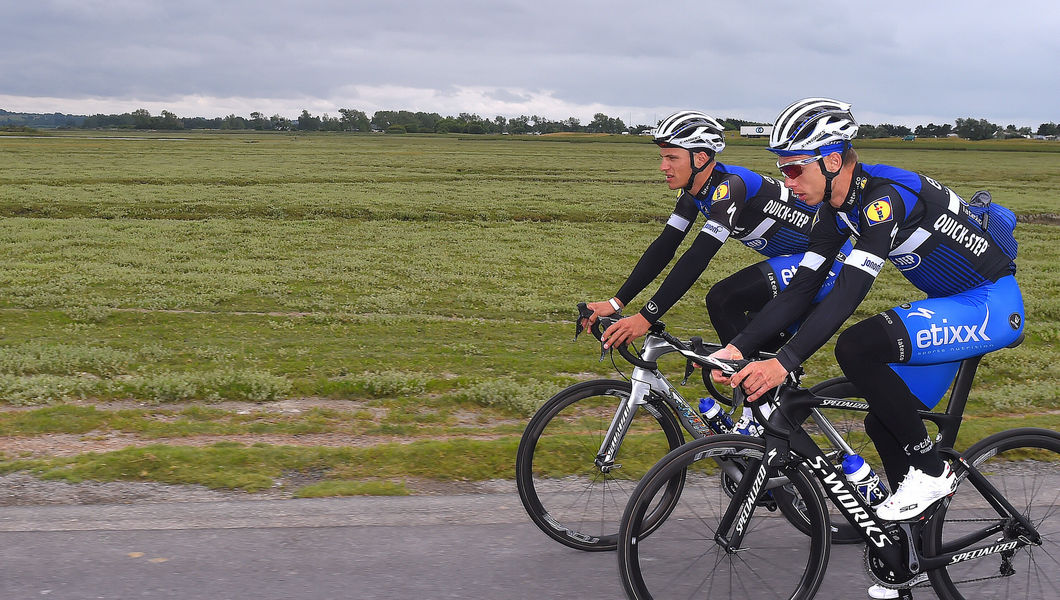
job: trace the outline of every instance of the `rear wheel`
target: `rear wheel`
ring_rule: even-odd
[[[932,583],[941,600],[972,600],[981,598],[1030,599],[1060,598],[1060,448],[1060,433],[1043,429],[1018,429],[995,434],[975,444],[964,453],[965,457],[1034,528],[1028,532],[1014,519],[1000,515],[968,478],[963,479],[955,493],[931,518],[924,533],[925,553],[929,556],[953,552],[983,552],[978,558],[961,561],[928,573]],[[959,543],[961,539],[986,529],[996,524],[996,531]]]
[[[640,478],[661,458],[684,442],[680,426],[673,414],[661,400],[650,398],[647,404],[638,406],[632,423],[619,448],[614,465],[602,468],[596,464],[596,458],[608,428],[619,406],[629,398],[631,387],[628,382],[615,380],[596,380],[577,384],[560,392],[539,409],[525,429],[517,451],[516,478],[521,501],[534,523],[556,541],[573,548],[589,551],[614,550],[616,544],[619,522],[628,499]],[[680,494],[684,479],[684,472],[675,472],[641,524],[649,530],[657,526],[669,513]]]

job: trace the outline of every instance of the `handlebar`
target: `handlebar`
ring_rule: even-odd
[[[672,346],[687,359],[705,369],[719,369],[726,375],[733,375],[752,361],[746,360],[735,360],[714,358],[697,352],[704,350],[701,338],[695,337],[691,339],[691,345],[677,338],[665,331],[665,325],[661,322],[655,322],[649,331],[649,335],[656,335]],[[630,351],[627,344],[621,344],[615,347],[623,358],[635,366],[653,371],[658,369],[658,362],[645,360]],[[602,342],[602,333],[612,324],[619,320],[610,316],[598,318],[591,326],[591,331],[596,338]],[[593,311],[587,307],[586,303],[582,302],[577,304],[579,312],[576,323],[575,340],[583,330],[582,322],[593,316]]]

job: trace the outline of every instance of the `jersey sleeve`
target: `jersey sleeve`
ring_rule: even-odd
[[[863,301],[884,265],[893,240],[905,216],[905,203],[892,186],[886,185],[866,195],[859,213],[849,217],[859,219],[860,235],[837,278],[834,289],[820,302],[801,324],[798,331],[780,351],[777,357],[786,369],[792,370],[807,359],[830,339]]]
[[[658,276],[675,255],[677,249],[695,222],[698,214],[698,209],[694,200],[689,194],[683,193],[679,196],[674,210],[659,236],[649,245],[625,282],[615,295],[625,306]]]
[[[730,235],[742,208],[746,203],[746,186],[738,176],[729,176],[721,181],[713,192],[707,221],[691,245],[680,258],[649,302],[641,309],[640,314],[651,323],[655,322],[683,297],[699,277]]]
[[[840,252],[851,232],[839,226],[834,207],[824,205],[816,214],[811,228],[809,245],[789,285],[767,304],[731,342],[736,347],[746,356],[758,351],[761,345],[789,327],[794,322],[803,317],[810,308],[814,298],[829,276],[829,271],[835,258]],[[790,371],[800,364],[792,366],[781,360],[782,364]]]

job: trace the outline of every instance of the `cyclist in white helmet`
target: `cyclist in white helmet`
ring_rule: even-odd
[[[847,328],[836,340],[835,355],[845,375],[856,385],[871,406],[865,427],[880,455],[894,494],[875,508],[879,518],[898,521],[915,520],[935,502],[951,494],[956,480],[950,466],[942,460],[917,412],[936,405],[951,383],[961,360],[1007,346],[1022,335],[1024,310],[1013,261],[974,218],[958,195],[929,177],[891,166],[862,164],[850,143],[859,129],[847,103],[824,98],[808,98],[792,104],[778,117],[769,143],[787,187],[804,203],[820,206],[806,253],[790,285],[716,356],[737,359],[753,351],[796,318],[803,324],[772,360],[754,362],[728,380],[733,385],[742,385],[751,401],[763,396],[830,339],[863,300],[888,258],[927,298],[897,306]],[[814,307],[810,304],[828,275],[821,266],[828,263],[851,234],[856,240],[831,293]],[[871,598],[898,598],[896,589],[875,585],[869,591]],[[902,587],[917,583],[916,577]],[[716,380],[727,381],[716,372]]]
[[[750,317],[785,287],[805,251],[810,226],[816,210],[793,197],[773,178],[765,177],[744,168],[720,163],[715,159],[725,146],[722,124],[709,115],[695,111],[680,111],[663,119],[652,133],[660,155],[660,168],[670,189],[679,191],[677,204],[661,234],[646,250],[625,282],[611,299],[587,304],[594,312],[589,323],[619,311],[658,276],[675,255],[677,249],[701,213],[706,217],[705,225],[649,301],[637,313],[611,326],[602,336],[607,345],[626,343],[644,335],[652,325],[688,291],[726,240],[731,236],[768,257],[716,283],[707,296],[708,313],[722,343],[726,343],[747,324]],[[759,432],[748,409],[736,429],[754,435]],[[765,346],[779,347],[788,332],[782,332]],[[833,273],[840,271],[841,259],[832,266]],[[824,286],[822,298],[830,286]]]

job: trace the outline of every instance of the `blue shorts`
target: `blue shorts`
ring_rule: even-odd
[[[1006,277],[953,296],[927,299],[901,305],[888,312],[897,316],[907,335],[902,342],[909,343],[908,362],[890,364],[892,370],[898,374],[925,406],[935,407],[952,382],[961,360],[1003,348],[1015,342],[1023,333],[1024,309],[1023,300],[1018,284],[1013,276]]]
[[[759,263],[770,282],[775,282],[774,297],[789,286],[790,282],[804,257],[804,253],[776,256]],[[848,239],[841,248],[841,253],[834,261],[826,280],[812,301],[815,305],[823,300],[834,287],[836,280],[846,258],[852,250],[852,243]],[[794,335],[801,323],[801,319],[785,328],[785,332],[790,335]],[[768,271],[772,270],[772,277]]]
[[[803,253],[784,255],[770,258],[759,264],[766,265],[772,269],[779,287],[777,293],[787,288],[805,254]],[[852,243],[848,239],[841,248],[841,253],[834,261],[826,280],[812,301],[814,304],[818,303],[833,289],[838,275],[845,259],[852,250]]]

